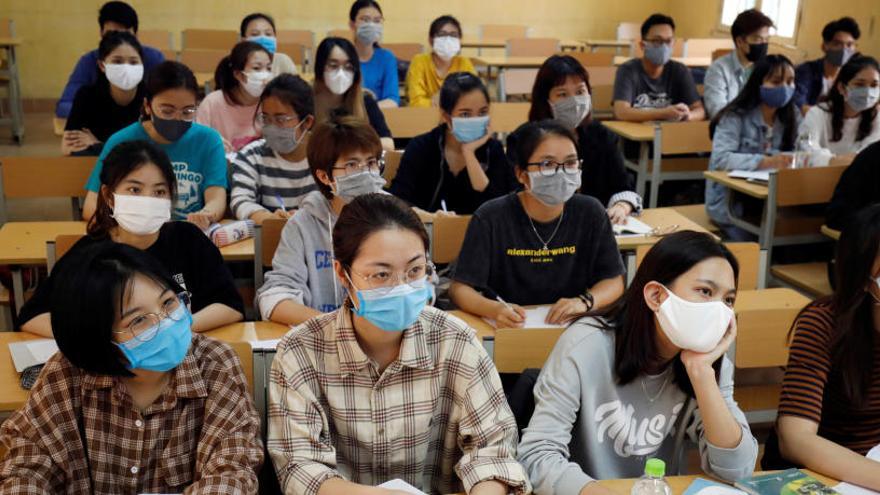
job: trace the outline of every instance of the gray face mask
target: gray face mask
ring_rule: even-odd
[[[857,112],[861,112],[870,108],[877,104],[880,97],[880,88],[876,87],[852,87],[847,89],[846,102],[851,108]]]
[[[353,174],[339,177],[335,179],[336,189],[335,194],[341,198],[347,203],[351,202],[355,197],[366,194],[380,192],[386,183],[385,179],[378,173],[367,170]]]
[[[826,51],[826,55],[825,58],[827,62],[833,66],[838,67],[845,65],[848,60],[855,54],[855,50],[846,48],[842,48],[840,49],[830,50]]]
[[[591,98],[589,94],[574,95],[551,104],[551,109],[555,119],[563,123],[567,128],[572,129],[576,128],[584,119],[589,114],[591,107]]]
[[[581,185],[581,174],[579,170],[577,174],[569,174],[559,171],[551,176],[545,176],[538,172],[529,172],[530,184],[529,192],[537,199],[548,206],[557,206],[564,203],[570,199]]]
[[[371,22],[364,22],[357,27],[356,34],[358,39],[365,44],[371,44],[379,42],[381,40],[383,33],[383,24]]]
[[[297,139],[297,130],[304,124],[301,122],[293,128],[284,128],[269,124],[262,127],[262,134],[270,148],[280,154],[285,154],[293,152],[303,140],[305,132]]]
[[[649,61],[655,65],[661,66],[666,64],[671,58],[672,50],[672,46],[667,44],[663,43],[658,46],[647,42],[644,49],[645,56]]]

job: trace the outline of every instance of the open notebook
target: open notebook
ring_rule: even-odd
[[[612,226],[615,236],[633,236],[650,234],[653,230],[652,227],[632,216],[628,216],[625,224],[621,225],[614,225]]]
[[[8,344],[15,368],[18,373],[29,367],[46,363],[51,356],[59,350],[54,339],[39,339]]]
[[[729,173],[729,178],[735,178],[744,179],[748,181],[753,182],[765,183],[769,182],[769,177],[770,173],[769,170],[757,171],[734,170]]]

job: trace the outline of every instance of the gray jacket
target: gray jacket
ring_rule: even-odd
[[[542,370],[534,390],[535,411],[518,447],[518,459],[526,469],[536,494],[577,495],[584,485],[595,479],[627,478],[641,476],[647,458],[656,457],[671,462],[677,453],[673,452],[679,416],[687,409],[688,397],[673,381],[672,367],[654,377],[644,375],[624,386],[618,385],[614,370],[614,333],[599,329],[596,319],[586,318],[576,322],[563,333]],[[722,367],[719,386],[730,411],[741,425],[743,438],[737,447],[730,449],[715,447],[706,440],[699,408],[691,418],[684,417],[687,435],[698,444],[704,471],[728,482],[752,475],[758,452],[757,442],[751,433],[744,415],[733,400],[733,366],[725,357]]]
[[[276,305],[282,301],[288,299],[323,312],[330,312],[338,308],[347,296],[343,288],[336,280],[333,269],[331,233],[337,217],[331,210],[329,201],[318,191],[312,191],[306,195],[297,211],[288,221],[283,229],[280,241],[272,262],[273,269],[267,273],[265,283],[258,291],[256,301],[263,319],[268,320]]]

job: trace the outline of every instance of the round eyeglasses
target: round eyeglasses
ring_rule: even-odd
[[[161,309],[158,313],[148,313],[136,315],[125,328],[120,330],[113,330],[114,334],[128,335],[132,338],[140,342],[146,342],[153,339],[158,334],[159,326],[166,318],[176,322],[183,320],[186,314],[185,310],[190,304],[191,301],[189,292],[181,292],[163,301]]]

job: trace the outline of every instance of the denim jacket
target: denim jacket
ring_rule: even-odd
[[[785,129],[783,124],[777,117],[772,129],[764,122],[760,106],[743,113],[736,111],[726,113],[720,120],[715,129],[709,166],[710,170],[728,171],[739,170],[756,170],[765,156],[776,154],[782,151],[792,151],[781,149]],[[707,181],[706,192],[706,211],[717,224],[725,225],[730,223],[727,213],[727,188],[714,181]],[[796,118],[795,127],[799,126],[801,119],[800,111],[795,112]]]
[[[749,76],[751,69],[743,67],[738,58],[736,52],[732,52],[714,61],[707,70],[704,81],[704,91],[703,98],[705,108],[709,117],[713,117],[717,114],[731,101],[738,95]]]

